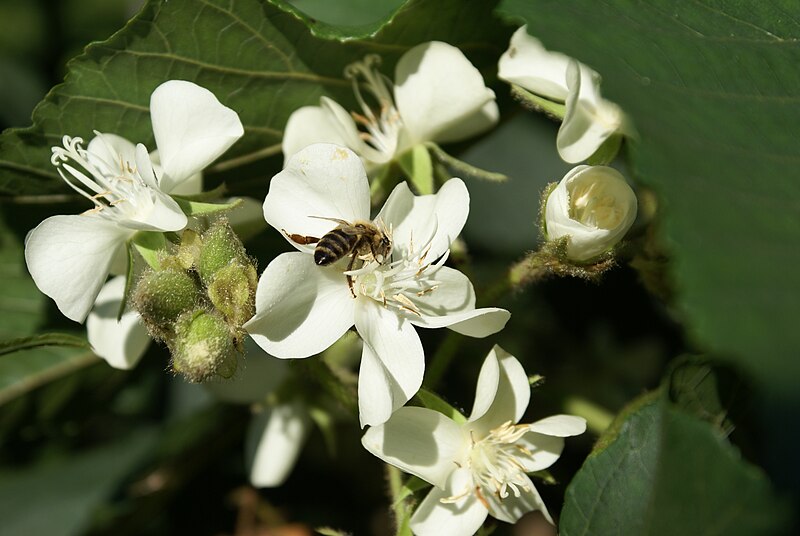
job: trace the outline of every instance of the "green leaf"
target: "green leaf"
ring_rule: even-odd
[[[8,340],[0,341],[0,356],[23,350],[35,348],[43,346],[63,346],[83,348],[89,348],[89,345],[85,338],[65,333],[47,333],[43,334],[24,337]]]
[[[38,290],[35,284],[25,268],[22,245],[0,217],[0,282],[0,339],[16,338],[34,333],[39,326],[44,312],[45,298]]]
[[[6,470],[0,473],[0,516],[3,520],[3,534],[30,534],[71,535],[83,534],[89,524],[93,511],[116,490],[122,480],[131,473],[155,444],[159,436],[154,429],[141,429],[134,435],[120,439],[113,443],[71,457],[53,461],[25,469]]]
[[[230,210],[237,207],[242,204],[242,199],[235,199],[227,203],[211,203],[195,201],[185,197],[177,196],[172,196],[176,202],[187,216],[202,216],[214,214]]]
[[[800,47],[799,36],[800,4],[793,2],[724,2],[677,0],[584,2],[572,0],[502,0],[499,9],[541,39],[546,47],[564,52],[593,67],[603,76],[603,95],[618,104],[628,113],[639,135],[629,145],[630,162],[637,178],[655,187],[663,202],[665,233],[674,256],[674,271],[682,307],[697,338],[738,362],[775,389],[793,393],[800,373],[800,333],[795,324],[800,315],[800,247],[800,217],[800,169],[797,145],[800,110],[796,88],[800,85]]]
[[[410,150],[402,154],[398,159],[398,163],[415,189],[418,195],[432,194],[434,181],[433,168],[429,152],[424,145],[416,145]]]
[[[69,191],[50,163],[51,149],[66,134],[91,139],[94,130],[116,133],[155,150],[149,114],[149,96],[158,85],[170,79],[188,79],[210,89],[223,103],[239,113],[246,133],[211,170],[227,170],[279,152],[285,123],[292,112],[303,105],[318,105],[321,96],[329,96],[349,108],[355,106],[351,82],[343,78],[344,67],[372,52],[382,55],[384,72],[390,77],[398,57],[410,47],[426,40],[442,40],[461,47],[477,66],[493,69],[509,31],[490,17],[494,1],[475,0],[471,14],[454,25],[452,17],[463,11],[460,0],[413,0],[369,41],[345,44],[321,40],[310,35],[303,23],[267,2],[255,0],[149,0],[135,18],[108,40],[88,46],[84,54],[70,61],[65,83],[54,87],[33,113],[34,125],[28,129],[7,131],[0,135],[0,192],[15,194],[42,194]],[[228,184],[247,181],[263,190],[262,171],[251,171],[260,177],[247,177],[245,173],[234,174]]]
[[[672,405],[664,395],[648,399],[627,416],[620,426],[608,432],[611,438],[601,439],[604,448],[591,454],[568,486],[559,530],[566,536],[585,534],[601,536],[608,534],[634,534],[644,536],[687,534],[763,535],[784,533],[788,519],[786,505],[777,499],[766,476],[757,468],[742,459],[740,454],[716,428]]]
[[[441,413],[459,424],[466,422],[466,417],[459,411],[432,391],[425,388],[422,388],[417,392],[416,397],[424,407]]]
[[[332,2],[328,0],[270,0],[270,2],[292,14],[304,22],[315,36],[323,38],[344,41],[371,37],[392,20],[397,13],[404,5],[410,3],[405,0],[339,0]]]
[[[99,362],[99,358],[84,348],[60,346],[54,346],[23,350],[7,355],[0,359],[0,406],[11,400],[47,383],[90,365]]]
[[[155,270],[159,270],[161,265],[159,258],[159,253],[165,251],[166,245],[166,238],[163,233],[151,231],[140,231],[131,239],[131,243],[135,249],[139,252],[148,265]]]

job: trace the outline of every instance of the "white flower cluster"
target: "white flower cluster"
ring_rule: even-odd
[[[468,219],[470,196],[462,179],[450,178],[432,195],[414,195],[406,182],[399,182],[374,218],[371,209],[369,174],[424,143],[460,141],[490,129],[498,122],[498,104],[479,72],[457,48],[438,41],[413,47],[398,61],[393,82],[380,73],[377,58],[369,57],[348,69],[361,111],[349,113],[331,98],[293,112],[283,138],[284,169],[270,180],[262,217],[296,250],[274,257],[261,274],[255,294],[256,313],[245,325],[250,366],[244,375],[211,387],[223,398],[248,403],[264,400],[288,375],[282,360],[319,355],[354,327],[363,344],[358,379],[358,407],[364,447],[379,458],[434,485],[410,520],[416,535],[465,535],[475,533],[488,515],[510,523],[536,509],[553,522],[527,473],[546,469],[559,458],[566,437],[584,432],[585,420],[561,414],[529,424],[519,424],[531,398],[528,377],[517,359],[496,346],[486,358],[478,379],[474,408],[469,418],[455,421],[431,409],[405,406],[422,386],[426,356],[417,329],[447,328],[470,337],[486,337],[502,330],[511,316],[504,308],[477,308],[474,287],[465,274],[446,265],[450,248]],[[113,134],[99,133],[84,147],[82,139],[64,136],[63,147],[54,147],[52,161],[67,184],[92,203],[92,209],[80,215],[52,216],[33,229],[26,240],[25,257],[36,284],[67,317],[80,322],[87,318],[88,337],[96,352],[115,368],[133,368],[150,341],[134,310],[118,316],[126,288],[126,277],[111,278],[138,232],[182,232],[191,221],[171,194],[200,193],[200,173],[245,133],[237,115],[207,90],[187,81],[168,81],[152,92],[150,109],[157,154]],[[500,77],[544,98],[564,103],[566,110],[556,145],[567,162],[578,163],[590,157],[611,137],[626,132],[621,109],[600,97],[598,74],[564,55],[547,51],[521,27],[499,65]],[[545,211],[548,240],[570,237],[566,254],[575,261],[588,262],[608,251],[624,236],[636,217],[636,197],[620,173],[611,167],[582,165],[572,169],[549,195]],[[272,405],[253,421],[258,446],[252,455],[251,480],[257,486],[279,486],[290,472],[311,423],[307,407],[297,400]]]

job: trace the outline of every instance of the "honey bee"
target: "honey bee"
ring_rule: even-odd
[[[350,259],[346,272],[352,270],[357,259],[366,263],[374,261],[382,264],[390,257],[392,249],[391,233],[383,225],[363,220],[357,220],[351,223],[345,220],[311,216],[316,218],[328,220],[338,223],[337,227],[327,233],[320,238],[284,232],[289,239],[301,245],[316,244],[314,252],[314,262],[320,266],[327,266],[349,255]],[[355,297],[352,277],[348,274],[347,281],[351,294]]]

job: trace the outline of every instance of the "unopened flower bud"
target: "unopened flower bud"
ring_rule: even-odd
[[[547,237],[551,241],[568,236],[566,255],[569,259],[582,262],[590,260],[609,250],[620,241],[636,219],[637,209],[637,197],[622,175],[615,169],[604,166],[591,166],[583,165],[572,168],[553,190],[547,198],[545,210],[545,222]]]
[[[176,335],[172,349],[173,370],[184,375],[188,381],[196,383],[206,381],[217,375],[228,378],[232,376],[236,369],[236,352],[232,334],[226,322],[219,315],[203,310],[198,310],[183,314],[176,324]]]
[[[197,269],[202,279],[206,284],[210,284],[216,272],[225,267],[235,260],[247,262],[247,256],[241,242],[225,220],[219,220],[203,234]]]
[[[172,332],[173,325],[181,314],[194,308],[202,298],[200,289],[195,281],[187,272],[178,270],[168,270],[148,273],[139,281],[133,296],[133,305],[145,321],[154,337],[164,338]]]
[[[212,281],[208,286],[208,294],[211,301],[218,311],[222,313],[229,322],[238,327],[251,318],[255,312],[255,292],[257,285],[257,274],[254,267],[248,262],[243,264],[235,261],[218,270],[214,275]]]

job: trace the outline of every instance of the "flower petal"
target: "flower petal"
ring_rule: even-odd
[[[236,112],[220,103],[213,93],[191,82],[180,80],[170,80],[157,87],[152,94],[150,101],[151,120],[163,171],[161,182],[162,190],[169,192],[177,185],[203,169],[219,157],[244,134],[243,126]]]
[[[269,264],[261,276],[256,293],[256,315],[243,326],[255,342],[268,353],[281,358],[301,358],[316,354],[326,349],[343,335],[354,323],[354,301],[345,282],[345,276],[335,268],[315,266],[312,256],[296,252],[281,254]]]
[[[101,289],[86,322],[88,340],[92,347],[95,354],[107,361],[110,366],[119,369],[127,370],[135,367],[145,352],[151,341],[145,326],[141,323],[139,314],[134,311],[127,310],[117,322],[117,317],[124,293],[126,276],[118,276],[108,281]]]
[[[86,147],[87,153],[87,161],[100,170],[116,175],[122,170],[122,165],[129,164],[131,168],[135,167],[136,161],[135,155],[136,147],[132,142],[121,136],[111,133],[103,133],[97,132],[95,136]]]
[[[306,146],[316,143],[330,143],[345,146],[349,146],[347,138],[330,115],[330,111],[320,106],[305,106],[296,110],[291,114],[285,127],[282,148],[284,156],[284,164],[288,165],[289,159]],[[355,130],[355,124],[351,127]]]
[[[453,313],[474,310],[475,304],[475,295],[473,287],[467,276],[455,269],[445,266],[430,268],[421,274],[417,279],[420,285],[419,295],[409,297],[417,307],[423,317],[431,317],[446,316]],[[434,289],[427,292],[422,292],[428,288]]]
[[[495,100],[494,92],[486,87],[480,72],[475,68],[458,48],[442,42],[435,41],[417,45],[403,55],[396,66],[394,94],[397,108],[406,129],[414,144],[426,141],[456,141],[475,134],[494,125],[497,117],[496,113],[483,114],[484,109]],[[475,119],[476,113],[487,120],[483,124]],[[462,128],[469,124],[468,131]]]
[[[510,318],[510,313],[506,310],[498,308],[481,308],[453,313],[442,316],[430,316],[410,317],[410,321],[416,326],[430,329],[446,327],[458,333],[473,337],[482,338],[498,332],[503,329]]]
[[[384,224],[392,227],[392,240],[395,253],[393,257],[397,259],[403,257],[413,247],[412,253],[420,253],[430,244],[430,249],[426,257],[429,262],[437,259],[443,255],[462,230],[469,212],[469,192],[461,179],[454,178],[447,181],[436,194],[415,196],[411,192],[406,182],[399,183],[393,190],[376,219],[382,220]]]
[[[28,268],[38,288],[55,301],[60,311],[67,317],[78,322],[83,322],[91,309],[108,275],[110,266],[118,250],[133,233],[115,224],[93,216],[57,215],[46,219],[28,234],[25,243],[25,257]]]
[[[383,424],[374,426],[368,429],[362,438],[362,444],[371,453],[385,462],[395,466],[407,473],[412,474],[444,490],[449,476],[463,460],[469,439],[465,436],[461,427],[439,412],[425,408],[415,407],[402,407],[392,414],[391,418]]]
[[[415,536],[461,536],[475,534],[485,520],[488,514],[488,510],[471,491],[472,479],[468,469],[464,468],[453,471],[445,489],[435,488],[431,490],[412,515],[410,526]],[[441,502],[446,499],[463,494],[463,497],[453,502]]]
[[[565,415],[561,414],[548,417],[535,422],[530,425],[530,431],[557,437],[566,437],[579,435],[585,432],[586,428],[586,420],[581,417],[570,415]]]
[[[517,359],[499,346],[495,345],[485,360],[480,373],[476,389],[475,405],[469,418],[470,428],[481,432],[488,431],[508,421],[517,423],[527,408],[530,398],[530,385],[524,369]]]
[[[203,176],[202,172],[197,172],[172,188],[167,193],[174,195],[193,195],[201,193],[203,189]],[[149,157],[152,169],[156,177],[160,177],[163,172],[161,166],[160,156],[158,150],[154,150],[149,153]]]
[[[245,341],[245,358],[240,358],[235,376],[229,379],[216,379],[204,382],[203,386],[219,399],[225,402],[239,404],[249,404],[265,400],[268,395],[280,386],[288,374],[288,363],[264,352],[249,336]]]
[[[570,92],[566,102],[565,116],[557,136],[557,147],[559,154],[564,161],[571,163],[582,162],[594,154],[604,141],[620,129],[624,117],[618,106],[600,97],[599,89],[600,79],[599,75],[587,67],[583,66],[572,60],[567,70],[567,81]]]
[[[264,217],[271,226],[280,231],[320,238],[337,226],[336,222],[319,218],[336,218],[350,222],[369,219],[370,209],[369,185],[366,173],[359,157],[349,149],[331,144],[314,144],[301,150],[290,159],[285,169],[272,178],[269,191],[264,202]],[[302,251],[313,252],[313,246],[302,246],[285,237],[293,246]]]
[[[359,404],[361,425],[376,425],[385,422],[396,409],[404,405],[419,389],[422,383],[424,372],[424,351],[419,337],[411,323],[398,316],[371,299],[361,298],[355,310],[355,326],[364,343],[362,353],[362,366],[359,378]],[[372,360],[376,358],[383,370],[378,370]]]
[[[528,34],[527,27],[523,26],[514,33],[511,39],[509,48],[501,57],[498,64],[498,77],[510,83],[515,84],[531,92],[554,101],[564,102],[569,92],[566,77],[567,67],[571,58],[563,53],[548,51],[539,40]]]
[[[249,452],[250,481],[254,487],[273,487],[281,485],[286,479],[293,468],[302,447],[311,427],[311,421],[304,406],[298,403],[280,405],[266,410],[256,416],[251,422],[248,431],[247,443]]]
[[[549,523],[554,524],[554,523],[544,503],[535,487],[528,477],[524,477],[528,482],[528,490],[520,489],[520,494],[518,498],[512,491],[506,498],[501,498],[494,494],[485,494],[485,498],[489,504],[489,513],[496,519],[510,523],[514,523],[525,514],[529,512],[540,510]]]
[[[527,450],[531,454],[527,454],[521,450],[516,456],[517,461],[524,467],[525,472],[533,472],[543,470],[548,468],[558,460],[564,447],[564,438],[530,432],[528,432],[515,444]]]

